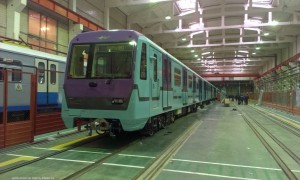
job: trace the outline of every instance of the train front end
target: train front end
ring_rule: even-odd
[[[66,68],[64,86],[64,95],[62,107],[62,117],[67,128],[74,127],[74,120],[79,119],[88,122],[94,123],[102,131],[134,131],[140,128],[144,124],[139,124],[133,121],[134,117],[134,105],[132,102],[132,91],[134,87],[134,63],[136,48],[136,43],[140,34],[133,31],[97,31],[80,34],[73,39],[70,44]]]

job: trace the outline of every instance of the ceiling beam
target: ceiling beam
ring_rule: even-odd
[[[173,33],[188,32],[206,31],[217,30],[235,29],[246,28],[258,28],[272,26],[274,27],[274,25],[271,25],[273,24],[268,22],[266,23],[254,24],[244,25],[246,24],[236,25],[221,26],[207,27],[203,27],[196,29],[192,29],[188,28],[184,29],[164,30],[162,29],[164,28],[156,28],[156,30],[155,32],[153,28],[144,28],[142,31],[143,34],[152,34],[150,35],[159,34]],[[275,26],[282,26],[296,25],[300,25],[300,21],[289,21],[285,22],[277,22],[279,23]]]
[[[174,1],[174,2],[178,0],[154,0],[156,1],[152,0],[105,0],[105,7],[113,8],[114,7],[121,7],[137,5],[148,4],[154,4],[162,2],[170,2]]]
[[[288,43],[295,42],[296,39],[292,38],[293,39],[285,40],[268,41],[264,41],[258,42],[257,41],[251,42],[244,42],[228,43],[224,43],[208,44],[190,45],[179,46],[175,44],[173,45],[164,45],[163,43],[162,47],[165,49],[178,48],[192,48],[213,47],[228,46],[232,46],[249,45],[259,45],[266,44],[283,43]],[[252,48],[255,49],[255,47]],[[233,49],[236,50],[238,49]]]
[[[259,77],[259,74],[254,74],[256,73],[250,74],[244,74],[240,73],[242,74],[201,74],[201,76],[205,78],[206,77]]]
[[[219,6],[217,6],[213,8],[203,8],[203,11],[207,10],[216,9],[216,13],[205,13],[201,14],[198,12],[196,12],[182,16],[174,15],[172,16],[170,13],[171,19],[167,21],[166,21],[165,17],[154,17],[150,15],[147,19],[142,19],[138,17],[140,16],[130,16],[128,19],[128,23],[132,24],[135,23],[149,23],[166,22],[184,20],[197,19],[201,18],[210,19],[219,18],[223,16],[225,17],[228,16],[244,16],[242,17],[243,19],[245,14],[252,15],[264,13],[273,12],[278,12],[283,13],[282,9],[283,8],[276,7],[278,8],[263,9],[265,8],[249,8],[248,10],[234,11],[225,11],[223,12],[218,9],[222,8]],[[285,11],[284,13],[291,14],[295,13],[296,14],[297,14],[296,7],[292,8],[289,8],[289,11]],[[243,7],[243,5],[238,5],[239,7]]]
[[[227,34],[221,35],[217,35],[207,36],[209,37],[204,36],[199,38],[190,38],[189,34],[181,36],[181,38],[172,38],[167,36],[159,37],[154,37],[153,41],[157,43],[174,42],[180,42],[185,43],[183,42],[188,42],[191,40],[195,41],[200,40],[219,40],[225,38],[244,38],[253,37],[255,38],[259,36],[258,34],[252,34],[244,35],[246,34],[240,35],[241,34],[231,35],[225,35]],[[279,32],[275,34],[277,35],[275,36],[279,37],[290,36],[296,36],[291,33],[282,32],[282,33]],[[264,36],[263,35],[260,37],[269,38],[274,37],[274,35],[270,34],[272,35]],[[184,37],[186,37],[186,40],[184,41],[181,39]]]

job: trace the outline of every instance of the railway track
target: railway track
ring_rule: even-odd
[[[82,133],[86,133],[87,131],[88,130],[84,130],[79,132],[78,131],[74,131],[70,133],[58,134],[54,136],[51,136],[51,138],[43,138],[39,139],[34,142],[30,143],[26,143],[18,145],[11,147],[5,148],[0,150],[0,154],[3,154],[13,152],[19,150],[28,148],[34,145],[40,145],[45,144],[51,142],[53,142],[53,139],[58,140],[63,138],[68,137],[75,135],[81,134]]]
[[[268,113],[268,115],[265,114],[266,112],[258,109],[259,108],[252,107],[254,106],[248,106],[252,109],[258,113],[263,116],[267,119],[278,125],[283,128],[295,135],[299,137],[300,137],[300,129],[297,127],[291,124],[286,122],[287,121],[283,121],[273,116],[272,117],[268,116],[269,115],[271,114],[267,112]]]
[[[39,161],[44,160],[51,157],[62,153],[76,148],[84,145],[90,143],[99,139],[99,137],[103,137],[100,135],[98,135],[85,140],[79,142],[73,145],[66,148],[49,153],[40,157],[35,158],[32,160],[19,163],[13,166],[7,167],[9,168],[5,168],[1,170],[0,169],[0,174],[6,173],[11,171],[28,165]]]
[[[244,120],[255,134],[264,146],[268,151],[279,166],[289,179],[294,180],[298,179],[297,177],[291,170],[287,164],[278,154],[278,153],[273,146],[271,142],[268,142],[267,137],[264,136],[260,131],[264,132],[270,138],[283,150],[299,165],[300,165],[300,160],[299,156],[275,136],[257,120],[251,116],[252,115],[248,112],[244,111],[240,108],[236,106],[236,107],[241,114]],[[292,131],[291,132],[291,128],[286,127],[286,125],[278,124],[278,122],[276,122],[276,124],[294,134],[298,137],[294,130]],[[269,116],[267,119],[270,120]],[[259,113],[262,115],[260,111]],[[266,117],[265,115],[262,116]],[[274,120],[271,121],[274,122]]]

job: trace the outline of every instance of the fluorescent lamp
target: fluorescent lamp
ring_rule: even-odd
[[[166,16],[165,18],[166,20],[170,20],[172,18],[170,16]]]
[[[209,52],[205,52],[200,55],[206,55],[211,53]]]

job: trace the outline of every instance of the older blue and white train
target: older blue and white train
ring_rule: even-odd
[[[55,55],[34,50],[10,44],[0,43],[0,116],[0,124],[3,120],[3,106],[4,96],[7,96],[8,101],[7,104],[8,118],[9,122],[27,120],[30,108],[30,93],[31,83],[30,74],[34,74],[37,73],[37,90],[36,103],[39,110],[46,110],[49,108],[61,108],[62,89],[64,74],[57,72],[64,72],[66,62],[66,58],[61,56]],[[8,93],[4,95],[4,72],[6,69],[8,82],[7,85]]]
[[[217,95],[218,89],[143,35],[137,32],[130,30],[118,30],[116,31],[98,31],[83,33],[76,36],[70,43],[66,67],[63,92],[62,111],[62,117],[67,127],[73,127],[75,119],[85,120],[88,122],[95,122],[99,131],[114,134],[124,131],[136,131],[141,130],[146,133],[152,134],[159,129],[174,121],[174,117],[197,111],[197,107],[201,107],[216,99]]]

